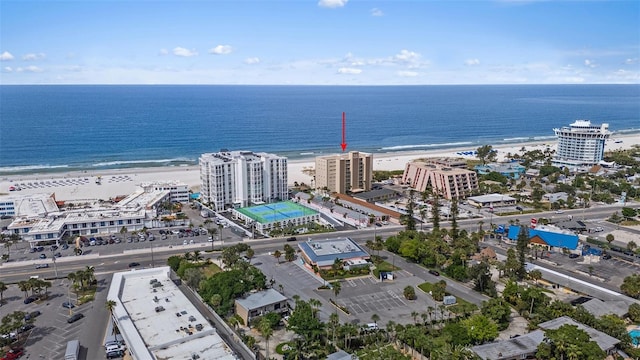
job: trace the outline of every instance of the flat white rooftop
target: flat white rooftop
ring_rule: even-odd
[[[218,334],[216,330],[169,278],[169,267],[156,268],[115,273],[109,290],[108,299],[116,301],[117,304],[113,310],[120,330],[135,359],[178,359],[191,360],[195,354],[201,359],[217,359],[228,360],[239,359]]]

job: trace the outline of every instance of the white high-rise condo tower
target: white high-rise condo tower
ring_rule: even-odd
[[[248,151],[222,151],[217,153],[206,153],[201,155],[199,159],[201,184],[201,198],[204,204],[210,204],[214,210],[219,211],[234,207],[243,207],[253,204],[260,204],[288,199],[287,174],[287,158],[267,153],[256,153]]]
[[[554,166],[565,167],[574,170],[583,167],[598,164],[603,158],[606,140],[610,137],[611,133],[608,129],[608,124],[604,123],[600,125],[592,125],[589,120],[577,120],[568,127],[556,128],[553,130],[558,139],[558,144],[556,153],[552,162]]]

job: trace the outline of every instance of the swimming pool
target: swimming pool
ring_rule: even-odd
[[[636,329],[631,330],[630,329],[629,334],[632,339],[632,341],[633,345],[637,346],[640,345],[640,328],[636,328]]]

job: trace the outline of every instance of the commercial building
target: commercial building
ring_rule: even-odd
[[[332,192],[345,194],[348,192],[361,192],[371,190],[373,175],[373,155],[354,151],[348,152],[350,153],[316,157],[315,162],[315,188],[321,189],[325,188]]]
[[[260,204],[288,199],[287,174],[287,158],[267,153],[256,153],[248,151],[222,151],[224,152],[202,154],[199,159],[201,186],[200,196],[204,204],[211,204],[212,210],[221,211],[235,207],[244,207],[254,204]]]
[[[228,343],[223,340],[218,331],[187,297],[171,279],[169,267],[156,268],[114,273],[107,297],[116,303],[112,310],[112,318],[127,346],[127,350],[134,360],[172,359],[210,359],[233,360],[241,358],[232,350],[232,346],[241,346],[236,343]]]
[[[610,137],[611,133],[608,129],[608,124],[604,123],[600,125],[592,125],[589,120],[577,120],[568,127],[557,128],[553,129],[555,134],[558,138],[558,144],[556,153],[552,162],[553,166],[564,167],[575,170],[580,168],[598,164],[603,158],[606,140]]]
[[[470,196],[467,200],[470,205],[477,207],[488,208],[508,206],[512,206],[516,204],[516,199],[507,195],[499,194],[489,194],[471,197]]]
[[[565,249],[570,250],[575,250],[578,246],[578,241],[579,239],[577,235],[571,231],[559,229],[548,226],[541,225],[536,227],[535,229],[528,229],[529,241],[530,244],[540,246],[548,250],[556,249],[559,250]],[[520,230],[520,226],[510,226],[508,232],[508,239],[515,241],[517,240]]]
[[[370,257],[368,253],[361,248],[356,242],[349,238],[335,238],[337,239],[317,240],[311,240],[299,243],[298,246],[301,251],[301,258],[308,267],[313,268],[314,266],[320,269],[330,269],[337,259],[343,262],[345,270],[346,269],[368,266]]]
[[[240,316],[244,322],[244,324],[248,326],[252,319],[258,317],[274,312],[280,314],[287,313],[289,310],[287,298],[277,291],[273,289],[269,289],[251,294],[244,298],[235,300],[235,313]]]
[[[447,199],[460,198],[465,198],[469,196],[478,189],[478,183],[477,174],[473,171],[457,167],[450,167],[435,163],[417,161],[406,163],[402,179],[403,183],[407,184],[417,191],[423,192],[429,187],[437,191],[442,197]]]
[[[156,182],[147,182],[139,184],[140,187],[146,191],[169,191],[170,195],[169,200],[174,203],[189,203],[189,192],[188,185],[178,181],[158,181]]]

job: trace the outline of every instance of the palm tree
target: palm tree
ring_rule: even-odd
[[[95,274],[95,268],[92,266],[86,266],[85,271],[86,277],[89,284],[92,284],[95,279],[94,272]]]
[[[308,302],[312,309],[314,317],[315,317],[318,311],[322,304],[320,301],[314,298],[310,298]]]
[[[413,311],[412,310],[411,315],[414,321],[414,324],[417,324],[417,318],[419,314],[417,311]]]
[[[115,332],[115,327],[116,327],[114,318],[113,317],[113,309],[117,306],[117,302],[113,300],[107,300],[105,304],[105,306],[108,311],[113,324],[112,329],[113,332]]]
[[[198,262],[202,260],[203,258],[203,257],[200,252],[200,251],[195,250],[197,251],[194,251],[192,258],[195,262]]]
[[[30,286],[28,282],[23,280],[24,281],[20,281],[18,284],[19,289],[24,292],[24,295],[25,299],[27,298],[29,289],[30,289]]]
[[[216,228],[207,228],[207,231],[211,238],[212,249],[211,249],[213,252],[214,248],[214,238],[218,231]]]
[[[282,253],[278,250],[276,250],[273,254],[274,258],[275,256],[278,261],[278,265],[280,262],[280,260],[279,260],[282,255]]]
[[[249,260],[249,264],[251,263],[251,259],[254,257],[255,253],[253,249],[249,247],[246,251],[245,254],[245,255]]]
[[[335,298],[334,300],[336,304],[336,314],[337,312],[337,305],[338,307],[337,299],[339,292],[340,294],[341,288],[341,284],[339,281],[335,281],[331,283],[332,288]]]
[[[2,305],[3,301],[3,294],[8,288],[5,283],[0,281],[0,306]]]

